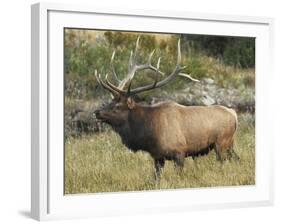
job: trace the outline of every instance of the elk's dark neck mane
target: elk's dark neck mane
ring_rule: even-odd
[[[150,126],[150,121],[152,114],[151,112],[161,105],[144,105],[136,104],[135,108],[131,109],[128,113],[126,121],[122,125],[116,126],[112,126],[115,131],[119,134],[121,138],[123,143],[130,149],[134,151],[143,150],[147,151],[147,149],[151,148],[150,144],[151,144],[153,136],[152,130]]]

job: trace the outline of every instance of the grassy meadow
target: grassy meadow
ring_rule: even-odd
[[[235,150],[240,157],[239,161],[232,160],[221,163],[217,160],[213,149],[208,155],[199,157],[194,160],[186,157],[183,172],[179,172],[174,166],[173,161],[167,161],[162,174],[161,180],[156,182],[154,176],[154,164],[152,159],[148,153],[142,152],[135,153],[130,151],[123,145],[119,136],[110,129],[105,132],[68,139],[65,145],[65,194],[86,193],[105,192],[134,191],[164,189],[173,189],[180,188],[226,186],[239,185],[251,185],[255,184],[255,121],[253,115],[247,113],[243,114],[239,114],[239,123],[238,130],[235,137]]]

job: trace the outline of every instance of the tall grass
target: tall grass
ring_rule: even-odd
[[[239,114],[239,126],[235,138],[235,150],[240,157],[240,161],[227,161],[222,164],[216,160],[215,152],[211,151],[208,155],[200,157],[194,160],[186,157],[183,171],[181,172],[174,168],[173,162],[167,161],[160,181],[156,182],[154,178],[154,166],[153,161],[149,154],[141,151],[136,153],[131,152],[122,144],[119,136],[111,130],[102,133],[74,138],[67,138],[65,145],[65,194],[86,193],[105,192],[134,191],[164,189],[223,186],[244,185],[255,185],[255,120],[252,114]]]

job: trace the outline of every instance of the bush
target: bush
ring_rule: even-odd
[[[236,37],[218,36],[196,35],[192,35],[188,34],[183,36],[185,43],[186,48],[192,48],[193,51],[202,52],[209,56],[211,56],[222,60],[226,64],[240,67],[245,68],[253,68],[255,65],[255,39],[246,37]]]

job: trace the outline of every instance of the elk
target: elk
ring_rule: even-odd
[[[175,68],[168,76],[159,70],[160,64],[160,57],[155,68],[151,62],[154,51],[149,55],[147,63],[143,64],[137,64],[136,58],[139,42],[139,37],[136,43],[135,51],[131,53],[129,61],[128,72],[123,80],[119,80],[116,74],[113,63],[115,52],[113,52],[110,65],[113,75],[119,85],[114,85],[108,78],[106,73],[104,81],[95,70],[95,76],[98,83],[112,94],[112,101],[94,112],[96,118],[110,125],[120,136],[123,142],[130,150],[135,151],[142,150],[147,152],[154,158],[156,179],[160,177],[161,171],[164,166],[166,160],[174,160],[176,167],[182,169],[184,165],[184,159],[189,156],[193,157],[205,153],[214,148],[218,159],[222,161],[226,158],[225,155],[231,157],[236,154],[233,149],[234,135],[237,128],[237,116],[235,111],[220,105],[204,106],[184,106],[174,102],[162,102],[151,105],[147,105],[135,101],[134,96],[143,92],[159,88],[171,82],[179,76],[182,76],[194,82],[200,82],[187,74],[181,72],[186,68],[180,65],[181,61],[180,39],[178,42],[177,51],[177,62]],[[131,85],[136,73],[141,70],[151,70],[155,75],[155,79],[153,83],[132,89]],[[165,77],[160,81],[159,76]]]

